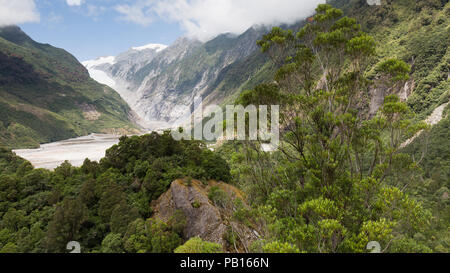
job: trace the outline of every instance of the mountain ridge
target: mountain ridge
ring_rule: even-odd
[[[138,127],[131,122],[134,115],[132,111],[114,90],[98,83],[90,78],[88,71],[82,66],[74,56],[62,49],[56,48],[48,44],[41,44],[34,41],[17,26],[0,27],[0,100],[2,114],[0,118],[0,138],[5,145],[12,148],[23,148],[38,147],[40,143],[46,143],[94,133],[123,133],[138,132]]]
[[[191,106],[194,97],[201,94],[206,101],[213,101],[217,94],[213,94],[215,89],[220,87],[221,80],[226,78],[225,74],[238,62],[242,62],[254,54],[260,55],[256,43],[268,29],[261,27],[252,27],[240,35],[224,33],[209,41],[204,43],[197,40],[181,37],[170,46],[154,55],[150,54],[144,55],[140,52],[136,53],[132,50],[119,54],[116,58],[116,62],[111,64],[102,63],[94,66],[89,66],[93,61],[82,62],[94,74],[96,69],[104,72],[114,85],[110,87],[117,89],[122,96],[140,116],[147,120],[147,124],[157,123],[156,127],[161,126],[174,127],[173,122],[181,116],[171,117],[171,110],[177,105]]]

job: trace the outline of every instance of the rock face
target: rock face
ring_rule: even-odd
[[[370,107],[369,112],[371,116],[375,115],[383,104],[385,99],[387,95],[392,93],[392,90],[382,86],[372,87],[369,92],[370,92],[370,99],[371,99],[369,107]],[[413,92],[416,84],[414,79],[411,79],[406,82],[404,86],[394,92],[403,102],[407,101],[410,96]]]
[[[212,187],[216,187],[226,193],[230,200],[238,198],[243,200],[242,192],[230,185],[220,182],[211,181],[206,185],[199,181],[194,180],[188,184],[182,180],[177,180],[172,183],[170,189],[151,205],[155,213],[155,217],[167,222],[177,211],[182,211],[186,218],[186,226],[184,230],[184,237],[187,239],[198,236],[204,240],[217,243],[222,245],[225,251],[244,252],[256,238],[255,232],[248,227],[244,225],[232,220],[233,209],[229,207],[224,208],[216,205],[209,199],[208,194]],[[239,244],[230,245],[225,239],[231,230],[239,240]]]

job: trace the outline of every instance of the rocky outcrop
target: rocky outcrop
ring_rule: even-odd
[[[370,89],[369,92],[370,98],[369,113],[371,116],[375,115],[383,104],[385,99],[387,95],[392,94],[392,89],[389,89],[383,86],[377,86]],[[399,97],[403,101],[407,101],[410,96],[413,92],[415,88],[415,79],[411,79],[406,82],[404,86],[395,92]]]
[[[219,182],[211,181],[206,184],[196,180],[189,181],[185,180],[176,180],[171,185],[170,189],[157,200],[152,203],[152,207],[155,213],[154,217],[162,220],[168,222],[177,211],[181,211],[186,218],[186,226],[183,233],[185,240],[197,236],[204,240],[217,243],[223,245],[224,251],[243,252],[247,251],[249,246],[257,237],[257,233],[250,228],[232,219],[233,218],[235,198],[244,201],[243,193],[234,187],[225,183]],[[227,195],[229,203],[220,206],[212,202],[208,197],[210,190],[214,187]],[[238,241],[231,244],[227,238],[231,233]]]
[[[82,103],[80,107],[82,109],[84,118],[90,121],[94,121],[99,119],[101,115],[101,113],[96,110],[95,106],[86,103]]]

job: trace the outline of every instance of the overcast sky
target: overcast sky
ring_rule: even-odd
[[[34,39],[40,42],[47,43],[66,49],[82,61],[100,56],[115,55],[133,46],[140,46],[151,43],[170,44],[179,37],[184,35],[198,38],[205,41],[225,32],[240,34],[253,25],[265,24],[272,25],[283,23],[291,23],[311,15],[315,7],[326,0],[0,0],[0,25],[17,24]]]

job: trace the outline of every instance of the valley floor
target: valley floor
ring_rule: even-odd
[[[43,168],[53,170],[67,160],[74,166],[80,167],[86,158],[90,159],[92,161],[98,161],[105,156],[105,151],[114,145],[119,143],[120,135],[94,134],[91,135],[42,145],[37,149],[29,149],[15,150],[14,152],[19,156],[29,161],[37,168]]]

